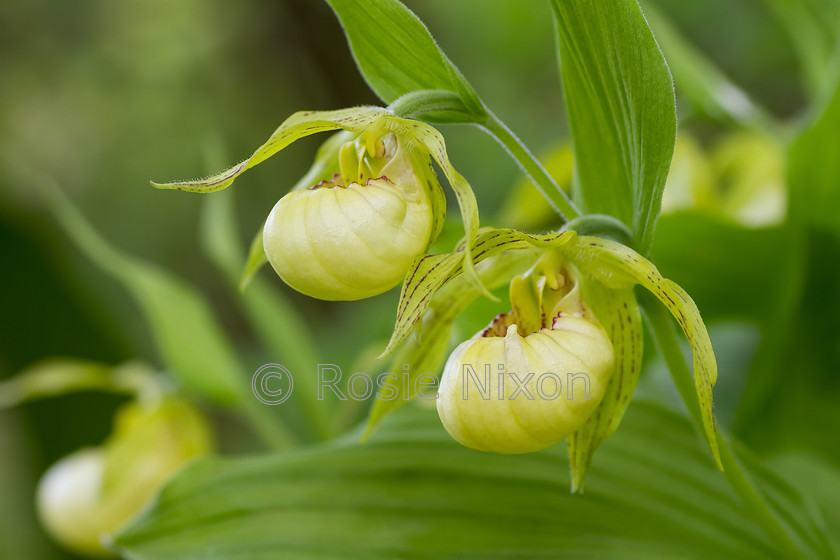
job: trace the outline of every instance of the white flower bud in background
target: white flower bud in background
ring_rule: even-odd
[[[120,410],[116,419],[114,432],[103,447],[82,449],[60,460],[49,468],[39,483],[37,494],[37,510],[42,523],[49,534],[68,549],[87,556],[114,556],[102,545],[102,540],[112,534],[139,512],[165,481],[193,457],[209,452],[212,447],[209,430],[201,416],[187,403],[171,398],[153,405],[132,403]]]
[[[453,438],[468,447],[483,451],[508,454],[539,451],[555,444],[582,426],[592,414],[602,399],[614,367],[613,347],[605,331],[580,301],[576,283],[563,285],[567,277],[559,276],[561,283],[547,286],[544,278],[538,286],[515,278],[511,286],[511,301],[515,311],[498,316],[489,327],[455,348],[446,363],[441,381],[437,406],[442,423]]]
[[[424,148],[413,146],[396,134],[382,129],[374,126],[353,142],[344,145],[340,153],[341,173],[309,189],[289,192],[275,205],[265,224],[263,242],[267,258],[280,277],[290,286],[301,293],[324,300],[356,300],[380,294],[397,285],[404,277],[413,259],[424,253],[437,236],[445,211],[445,199],[431,165],[430,156]]]

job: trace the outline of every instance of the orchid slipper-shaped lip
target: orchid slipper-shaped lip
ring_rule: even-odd
[[[557,276],[564,280],[557,290],[545,285],[546,278],[541,278],[538,286],[533,275],[515,278],[511,285],[512,312],[498,316],[489,327],[455,349],[447,361],[441,381],[437,408],[444,427],[459,443],[477,450],[508,454],[534,452],[550,447],[577,430],[587,421],[602,400],[614,366],[613,348],[609,337],[580,300],[578,283],[570,273]]]
[[[247,278],[264,262],[269,261],[277,273],[292,288],[311,297],[328,300],[354,300],[374,296],[394,287],[403,279],[415,260],[423,255],[440,232],[445,215],[445,197],[434,171],[432,159],[442,168],[457,198],[468,239],[473,240],[478,230],[478,212],[473,191],[449,161],[443,138],[435,128],[423,122],[394,116],[390,110],[374,107],[360,107],[335,111],[296,113],[286,120],[250,158],[216,175],[201,180],[154,184],[158,187],[196,192],[210,192],[226,188],[242,173],[270,157],[299,138],[323,131],[343,130],[324,143],[310,172],[287,194],[280,199],[269,215],[246,271]],[[464,257],[464,268],[479,286],[471,259]],[[469,246],[464,255],[472,253]]]
[[[341,173],[309,189],[293,191],[281,198],[269,215],[264,228],[263,244],[268,260],[281,278],[291,287],[304,294],[324,300],[354,300],[377,295],[397,285],[404,277],[413,259],[424,253],[438,233],[445,207],[441,202],[443,194],[428,160],[412,155],[405,142],[390,131],[374,143],[379,152],[369,153],[361,137],[341,148]]]

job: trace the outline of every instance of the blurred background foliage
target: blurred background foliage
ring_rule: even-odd
[[[51,356],[72,356],[113,364],[138,357],[160,366],[149,331],[134,301],[78,251],[47,212],[33,182],[38,172],[54,176],[96,229],[117,248],[155,263],[202,290],[251,371],[266,361],[284,362],[284,356],[265,355],[226,284],[200,248],[198,232],[203,199],[187,193],[152,190],[147,181],[186,178],[216,170],[247,155],[288,115],[299,109],[328,109],[377,102],[357,71],[335,17],[324,2],[308,0],[185,1],[13,0],[0,3],[0,224],[0,242],[5,260],[0,288],[0,380]],[[661,220],[653,254],[657,266],[692,293],[709,325],[720,364],[717,409],[719,420],[796,483],[820,487],[838,479],[840,373],[840,243],[837,232],[790,228],[773,221],[745,226],[731,212],[705,211],[698,200],[674,207]],[[492,109],[562,176],[570,168],[561,148],[568,139],[549,8],[542,0],[407,0]],[[840,11],[832,0],[803,2],[815,17],[798,29],[783,0],[741,2],[660,0],[651,3],[672,25],[772,115],[791,125],[803,122],[813,99],[821,99]],[[100,443],[111,430],[111,417],[124,398],[90,392],[29,403],[0,415],[0,558],[69,558],[44,536],[33,514],[33,496],[37,479],[51,463],[82,446]],[[324,358],[346,370],[369,365],[390,334],[397,293],[353,303],[320,302],[295,294],[269,272],[261,273],[299,313],[316,336]],[[524,214],[503,203],[520,177],[514,164],[488,136],[469,126],[444,128],[453,162],[475,187],[485,225],[499,225]],[[240,242],[244,249],[276,200],[306,171],[321,139],[307,139],[280,154],[239,181],[235,196]],[[725,145],[736,127],[714,119],[682,98],[678,85],[681,157],[689,181],[705,181],[711,190],[757,175],[728,171]],[[638,391],[666,402],[677,402],[662,365],[653,360]],[[214,413],[223,449],[249,448],[246,430],[225,414]],[[735,157],[764,169],[784,162],[783,131],[779,145]],[[489,302],[480,302],[462,319],[459,334],[466,337],[497,313]],[[525,185],[511,199],[543,219],[520,225],[537,229],[553,226],[540,201],[529,196]],[[823,513],[840,524],[837,505]],[[357,421],[364,411],[350,410],[346,423]]]

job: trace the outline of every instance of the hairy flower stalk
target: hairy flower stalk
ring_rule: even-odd
[[[614,367],[613,346],[607,334],[581,299],[579,282],[570,269],[564,267],[538,279],[534,273],[514,278],[510,288],[512,311],[497,317],[490,326],[456,348],[447,361],[441,382],[437,408],[445,428],[459,443],[477,450],[507,454],[539,451],[555,444],[582,426],[601,402]]]
[[[276,272],[289,286],[306,295],[325,300],[356,300],[380,294],[397,285],[404,277],[412,261],[424,252],[438,235],[445,210],[443,193],[432,168],[428,151],[411,146],[412,142],[379,126],[372,126],[355,140],[344,144],[339,151],[340,173],[306,190],[293,191],[282,197],[270,213],[264,228],[263,243],[266,256]]]

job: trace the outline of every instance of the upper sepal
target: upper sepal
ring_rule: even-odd
[[[332,111],[301,111],[293,114],[276,129],[269,139],[246,160],[219,173],[203,179],[190,181],[180,181],[160,183],[152,182],[153,186],[163,189],[175,189],[193,192],[214,192],[228,187],[239,175],[267,159],[298,139],[321,132],[341,129],[354,132],[360,132],[369,126],[378,118],[387,113],[386,109],[365,106]]]

